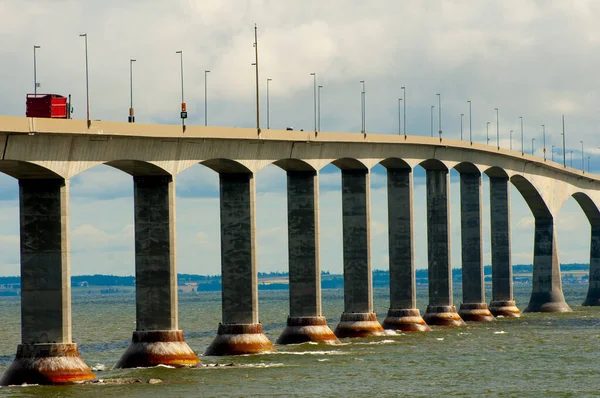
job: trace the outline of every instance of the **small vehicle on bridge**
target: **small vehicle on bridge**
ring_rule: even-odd
[[[70,96],[69,94],[69,98],[56,94],[27,94],[26,101],[26,117],[47,118],[60,118],[71,119]]]

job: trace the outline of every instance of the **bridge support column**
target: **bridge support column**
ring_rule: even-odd
[[[222,293],[222,321],[219,325],[217,335],[204,354],[212,356],[250,354],[276,350],[263,332],[258,317],[257,267],[256,258],[255,180],[251,173],[220,173],[220,209],[221,231]]]
[[[533,282],[532,293],[529,304],[524,312],[567,312],[571,311],[563,296],[556,233],[553,218],[544,218],[538,217],[535,221],[534,257],[533,264]]]
[[[62,179],[19,180],[21,273],[21,343],[18,347],[15,359],[0,379],[0,385],[41,384],[45,385],[68,384],[95,380],[95,376],[79,356],[77,344],[72,343],[71,310],[70,259],[68,231],[69,225],[69,197],[68,182]]]
[[[290,314],[287,320],[287,326],[277,340],[277,344],[296,344],[310,341],[331,344],[339,344],[339,341],[327,324],[326,318],[322,316],[321,303],[321,298],[319,250],[319,228],[318,179],[316,171],[287,171],[287,178],[289,269],[289,282]]]
[[[477,173],[460,172],[461,219],[461,233],[463,301],[460,307],[459,314],[464,321],[483,322],[496,320],[489,310],[485,300],[485,291],[483,271],[483,249],[481,220],[482,216],[481,201],[481,175]]]
[[[425,322],[416,306],[416,295],[414,257],[413,224],[413,180],[411,168],[397,169],[387,168],[388,207],[389,255],[390,285],[390,307],[383,325],[384,329],[407,331],[430,331],[429,327]]]
[[[588,293],[585,300],[582,305],[585,306],[600,306],[600,226],[593,226],[592,224],[591,231],[590,260],[589,281]]]
[[[384,330],[377,320],[376,315],[373,311],[372,294],[372,278],[370,252],[370,197],[369,193],[370,183],[368,170],[342,170],[343,251],[344,271],[344,312],[341,316],[341,320],[334,333],[339,337],[363,337],[381,335]]]
[[[160,364],[178,367],[197,365],[201,362],[185,341],[182,330],[178,330],[177,280],[175,246],[175,183],[172,176],[140,176],[134,178],[135,263],[136,285],[136,329],[133,333],[132,342],[115,367],[119,368],[152,367]]]
[[[429,325],[452,326],[466,325],[457,312],[453,302],[451,278],[449,221],[449,193],[448,170],[430,169],[426,171],[427,201],[427,229],[429,302],[424,319]]]
[[[510,210],[509,181],[508,177],[489,177],[490,187],[491,245],[492,275],[492,299],[489,308],[494,316],[513,317],[520,317],[521,312],[517,307],[513,297],[513,286],[511,253]]]

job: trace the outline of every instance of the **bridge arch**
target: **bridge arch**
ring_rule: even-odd
[[[104,163],[107,165],[122,171],[130,175],[135,177],[140,176],[167,176],[171,174],[162,168],[152,163],[146,161],[136,160],[116,160]]]
[[[378,163],[380,164],[387,169],[408,169],[412,171],[412,167],[405,161],[403,159],[394,157],[390,157],[382,160]]]
[[[456,170],[456,171],[462,174],[474,174],[481,175],[481,171],[478,166],[477,166],[473,163],[465,161],[466,162],[461,162],[457,164],[452,168]]]
[[[253,173],[250,169],[241,163],[234,160],[223,158],[215,158],[202,161],[199,163],[219,173],[227,174],[244,173]]]
[[[2,160],[0,163],[0,172],[15,178],[18,179],[55,179],[62,178],[64,177],[48,168],[44,167],[32,162],[15,160]]]
[[[271,163],[286,171],[317,171],[312,165],[305,161],[300,159],[292,158],[288,158],[286,159],[282,159]]]
[[[536,220],[547,219],[552,220],[553,216],[548,207],[548,206],[537,188],[527,179],[521,175],[513,175],[510,179],[511,183],[517,188],[526,202]]]

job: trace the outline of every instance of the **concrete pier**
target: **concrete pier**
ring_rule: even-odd
[[[590,259],[589,284],[587,296],[582,305],[585,306],[600,306],[600,226],[596,226],[592,225],[591,230]]]
[[[523,312],[569,312],[571,310],[564,298],[560,272],[560,266],[554,220],[550,217],[544,218],[537,216],[535,222],[534,256],[533,263],[533,282],[532,293],[529,304]]]
[[[183,332],[178,329],[178,314],[175,236],[175,183],[172,176],[137,176],[133,178],[134,184],[135,261],[136,289],[136,329],[133,333],[132,342],[115,367],[119,368],[152,367],[160,364],[178,367],[197,365],[201,362],[184,340]]]
[[[96,380],[95,376],[79,356],[77,345],[72,342],[69,231],[69,192],[68,181],[58,179],[19,179],[21,280],[21,343],[18,347],[15,359],[0,379],[0,385],[40,384],[45,385],[70,384]]]
[[[222,267],[222,321],[219,325],[216,337],[203,355],[231,355],[250,354],[276,350],[263,332],[258,319],[258,295],[257,284],[256,239],[255,181],[252,173],[231,173],[221,172],[220,178],[221,259]]]
[[[459,314],[464,321],[483,322],[496,320],[489,310],[485,300],[485,290],[483,270],[483,254],[481,192],[481,176],[479,172],[460,171],[461,220],[462,279],[463,301],[460,307]]]
[[[336,337],[364,337],[382,334],[384,330],[377,320],[373,311],[372,292],[372,279],[370,249],[370,180],[368,170],[342,169],[342,206],[344,278],[344,312],[335,330]]]
[[[408,168],[393,168],[387,167],[388,226],[389,242],[390,299],[390,307],[383,325],[384,329],[407,331],[430,331],[429,327],[425,322],[416,306],[416,296],[414,256],[413,221],[413,183],[412,170]]]
[[[517,307],[513,297],[512,265],[511,256],[510,208],[509,181],[508,177],[495,177],[489,176],[490,190],[491,243],[492,277],[492,299],[489,308],[494,316],[513,317],[520,317],[521,312]]]
[[[427,232],[429,303],[423,320],[429,325],[454,326],[466,325],[457,312],[453,302],[451,277],[449,219],[449,173],[447,169],[429,168],[426,170],[427,202]]]
[[[326,318],[322,316],[321,301],[321,283],[319,249],[319,219],[318,182],[317,171],[287,171],[288,238],[290,314],[288,318],[286,327],[276,342],[280,344],[296,344],[310,341],[331,344],[339,344],[339,340],[327,324]]]

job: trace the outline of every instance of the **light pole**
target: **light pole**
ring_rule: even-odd
[[[187,116],[186,104],[184,100],[184,82],[183,61],[183,54],[182,50],[178,50],[180,51],[176,51],[176,54],[180,54],[180,66],[181,88],[181,109],[180,116],[182,120],[182,126],[185,126],[185,120]]]
[[[591,156],[588,156],[587,159],[588,160],[587,165],[588,173],[590,173],[590,162]]]
[[[460,130],[460,138],[462,142],[463,139],[463,119],[464,115],[465,114],[461,113],[461,117]]]
[[[534,156],[534,144],[535,138],[532,138],[532,156]]]
[[[267,129],[270,129],[270,102],[269,91],[269,82],[273,80],[271,78],[267,78],[266,83],[266,87],[267,105],[266,103],[267,111]]]
[[[433,121],[433,113],[435,106],[433,105],[431,105],[431,120],[430,118],[431,122],[431,137],[433,137],[433,128],[434,130]]]
[[[37,81],[37,70],[36,53],[36,49],[40,49],[41,47],[37,45],[34,45],[33,48],[33,56],[34,66],[33,70],[34,74],[34,95],[38,94],[37,93],[38,84]]]
[[[499,109],[497,108],[495,108],[497,121],[497,148],[500,149],[499,140]]]
[[[488,122],[490,121],[486,122],[486,144],[489,145],[490,138],[489,137],[489,130],[490,122]]]
[[[135,123],[135,118],[133,104],[133,77],[132,68],[133,62],[137,62],[136,61],[135,59],[130,59],[130,105],[128,122],[131,123]]]
[[[406,129],[406,88],[407,87],[403,86],[401,88],[403,91],[403,126],[404,136],[406,137],[407,134]]]
[[[512,136],[513,130],[511,129],[509,133],[510,140],[510,144],[509,147],[511,151],[512,149]]]
[[[471,100],[466,101],[469,105],[469,132],[470,142],[472,145],[472,104]]]
[[[551,148],[551,160],[554,161],[553,157],[555,145],[552,145]]]
[[[562,142],[563,160],[563,167],[566,167],[566,158],[565,141],[566,143],[565,134],[565,124],[564,115],[562,115]]]
[[[402,102],[402,98],[399,98],[398,101],[398,130],[400,136],[402,134],[401,119]]]
[[[573,150],[571,150],[570,153],[570,167],[572,167]]]
[[[582,157],[581,155],[582,161],[582,171],[585,172],[584,163],[584,142],[582,141],[580,141],[581,145],[581,151]]]
[[[546,139],[545,130],[545,126],[546,125],[542,124],[543,132],[543,152],[544,162],[546,159]]]
[[[207,74],[210,73],[210,70],[205,70],[204,77],[204,110],[205,126],[207,126]]]
[[[442,126],[441,100],[441,94],[439,93],[435,95],[439,96],[438,97],[438,120],[439,136],[441,142],[442,136]]]
[[[316,73],[312,72],[314,73],[310,73],[311,76],[313,76],[313,95],[314,115],[314,128],[315,134],[317,131],[317,90],[316,77]]]
[[[361,127],[361,133],[365,135],[366,135],[366,126],[365,119],[366,115],[365,108],[365,99],[366,95],[365,86],[365,82],[366,81],[362,80],[358,82],[362,84],[361,99],[361,118],[362,122]]]
[[[255,67],[255,79],[256,101],[256,122],[257,134],[261,134],[260,123],[260,115],[259,92],[259,70],[258,51],[257,30],[257,26],[255,23],[254,30],[254,35],[255,40],[253,45],[255,49],[255,62],[251,64]]]
[[[87,33],[86,33],[78,35],[81,37],[84,37],[85,43],[85,52],[86,74],[86,114],[88,126],[89,128],[90,120],[90,116],[89,95],[89,83],[88,62],[88,46]]]
[[[521,147],[522,155],[524,155],[524,134],[523,121],[523,117],[521,116],[519,116],[521,127]]]
[[[323,85],[319,85],[318,88],[318,122],[317,129],[320,133],[321,129],[321,90],[323,87]]]

